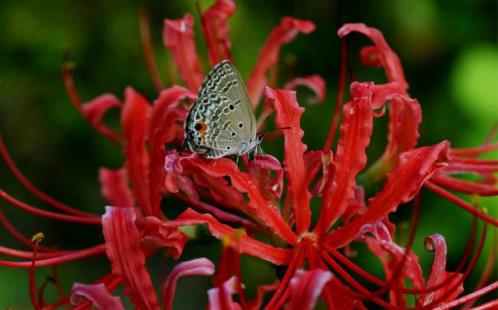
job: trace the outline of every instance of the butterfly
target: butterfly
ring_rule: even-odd
[[[257,133],[257,128],[255,116],[247,90],[240,75],[234,66],[228,60],[223,60],[212,68],[203,81],[200,87],[197,100],[192,105],[185,121],[185,144],[190,151],[198,153],[208,158],[220,158],[225,156],[234,155],[238,156],[252,152],[256,153],[257,148],[262,139]]]

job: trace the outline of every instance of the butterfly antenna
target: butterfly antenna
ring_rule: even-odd
[[[284,130],[288,130],[292,128],[290,127],[278,127],[280,128],[275,128],[271,130],[265,131],[259,134],[261,137],[262,139],[270,134],[277,132],[280,132]]]

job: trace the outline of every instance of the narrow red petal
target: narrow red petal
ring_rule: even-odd
[[[323,197],[322,212],[317,229],[325,231],[345,212],[348,204],[354,197],[354,191],[356,184],[356,176],[365,167],[367,160],[365,151],[370,142],[373,124],[373,114],[371,104],[373,89],[373,84],[369,83],[355,83],[351,85],[352,101],[344,106],[343,115],[344,120],[341,126],[341,131],[337,149],[337,153],[334,160],[334,177],[330,178],[323,191]]]
[[[280,25],[276,26],[269,35],[265,44],[261,50],[256,65],[250,75],[247,83],[249,95],[254,106],[258,105],[265,85],[267,84],[267,80],[265,76],[266,72],[275,65],[277,64],[280,50],[282,45],[291,41],[296,37],[298,33],[302,33],[307,34],[315,30],[315,26],[311,21],[295,19],[290,17],[284,17],[281,21]]]
[[[127,88],[125,94],[125,103],[121,117],[125,135],[127,140],[125,150],[125,154],[127,159],[126,166],[128,174],[132,187],[133,192],[139,207],[141,208],[145,215],[150,215],[159,216],[160,210],[152,210],[150,205],[149,184],[150,157],[145,144],[147,140],[147,131],[149,119],[149,115],[151,108],[147,100],[132,88]]]
[[[303,77],[298,77],[293,79],[285,84],[284,89],[295,89],[299,86],[306,86],[315,93],[315,97],[308,98],[308,103],[321,103],[325,101],[326,91],[326,83],[324,78],[319,75],[313,75],[309,76]]]
[[[350,222],[332,232],[329,238],[330,244],[334,247],[342,247],[354,239],[363,225],[381,220],[388,214],[396,209],[401,204],[409,201],[414,197],[421,187],[433,174],[440,166],[437,162],[446,156],[449,148],[449,142],[444,141],[436,145],[428,147],[422,147],[402,154],[399,165],[392,171],[388,175],[383,190],[374,197],[369,200],[368,207],[365,213],[358,216]]]
[[[105,114],[109,109],[122,107],[122,103],[117,97],[112,94],[103,94],[86,103],[82,105],[82,111],[85,117],[88,121],[100,134],[113,140],[119,140],[121,136],[119,132],[110,129],[103,123],[103,119]]]
[[[136,215],[134,208],[122,208],[106,207],[106,212],[102,218],[103,229],[103,233],[106,243],[106,252],[112,267],[113,274],[122,276],[125,284],[125,293],[129,296],[132,303],[139,309],[159,309],[159,306],[150,275],[145,266],[145,255],[140,246],[140,234],[135,224]]]
[[[220,178],[226,176],[230,177],[232,186],[236,189],[241,192],[247,193],[249,197],[248,207],[252,210],[251,215],[259,220],[263,224],[271,228],[273,232],[288,243],[293,244],[297,241],[297,236],[291,229],[284,220],[278,208],[269,200],[263,195],[258,187],[258,180],[252,177],[248,174],[240,171],[234,162],[228,159],[221,158],[215,161],[192,161],[191,163],[202,169],[206,173],[212,176]],[[303,191],[300,187],[299,191]]]
[[[208,56],[212,67],[223,60],[232,60],[230,55],[231,45],[228,34],[229,30],[227,20],[235,11],[236,6],[232,0],[217,0],[208,10],[203,13],[201,17],[202,27],[206,41],[208,50]]]
[[[175,266],[169,275],[164,284],[162,293],[163,299],[163,305],[164,309],[168,310],[172,309],[176,287],[178,281],[180,277],[188,276],[201,275],[206,276],[213,275],[215,271],[215,267],[213,263],[206,258],[199,258],[183,262]]]
[[[283,265],[288,263],[292,251],[288,249],[274,247],[263,243],[245,235],[240,236],[239,249],[242,254],[246,254],[257,257],[277,265]],[[222,224],[208,214],[201,214],[191,209],[187,209],[174,221],[166,223],[167,225],[174,226],[180,226],[202,224],[207,225],[210,232],[214,237],[221,240],[225,236],[231,236],[237,233],[235,229],[227,225]]]
[[[103,168],[99,168],[99,179],[101,186],[101,192],[103,196],[110,205],[118,207],[132,207],[134,204],[133,200],[133,196],[129,188],[128,184],[128,180],[125,168],[114,170]]]
[[[171,50],[174,60],[178,67],[183,80],[184,80],[191,91],[197,92],[203,77],[201,70],[200,63],[196,51],[193,28],[194,20],[191,14],[185,14],[183,18],[174,20],[164,19],[163,41],[165,46]]]
[[[82,304],[87,300],[91,301],[92,306],[99,310],[118,310],[125,309],[119,297],[111,295],[107,290],[104,284],[99,284],[87,285],[79,283],[75,283],[72,288],[71,293],[71,304],[76,306]]]
[[[278,90],[266,87],[265,92],[266,99],[274,106],[276,112],[275,121],[276,127],[290,127],[290,129],[284,131],[284,168],[289,184],[287,188],[287,194],[290,198],[294,211],[298,234],[308,230],[311,221],[310,202],[311,195],[308,189],[306,181],[307,172],[304,161],[304,153],[308,147],[302,141],[304,133],[300,126],[300,119],[304,109],[298,105],[294,91]]]
[[[321,269],[315,269],[308,271],[298,270],[289,282],[291,292],[290,293],[290,299],[285,309],[290,310],[300,310],[313,309],[326,283],[330,281],[332,277],[332,273]]]

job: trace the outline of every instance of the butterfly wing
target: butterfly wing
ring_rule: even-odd
[[[186,140],[190,149],[195,152],[202,153],[211,158],[216,158],[228,155],[238,155],[246,153],[256,144],[256,123],[250,100],[242,78],[233,65],[227,61],[222,61],[213,68],[208,74],[201,85],[198,98],[192,107],[186,121]]]

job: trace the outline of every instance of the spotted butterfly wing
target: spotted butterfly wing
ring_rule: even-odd
[[[204,155],[209,158],[218,158],[229,155],[243,155],[254,149],[259,143],[254,113],[244,82],[235,67],[229,61],[224,60],[212,68],[201,85],[197,99],[192,106],[188,114],[185,124],[185,142],[190,150]]]

